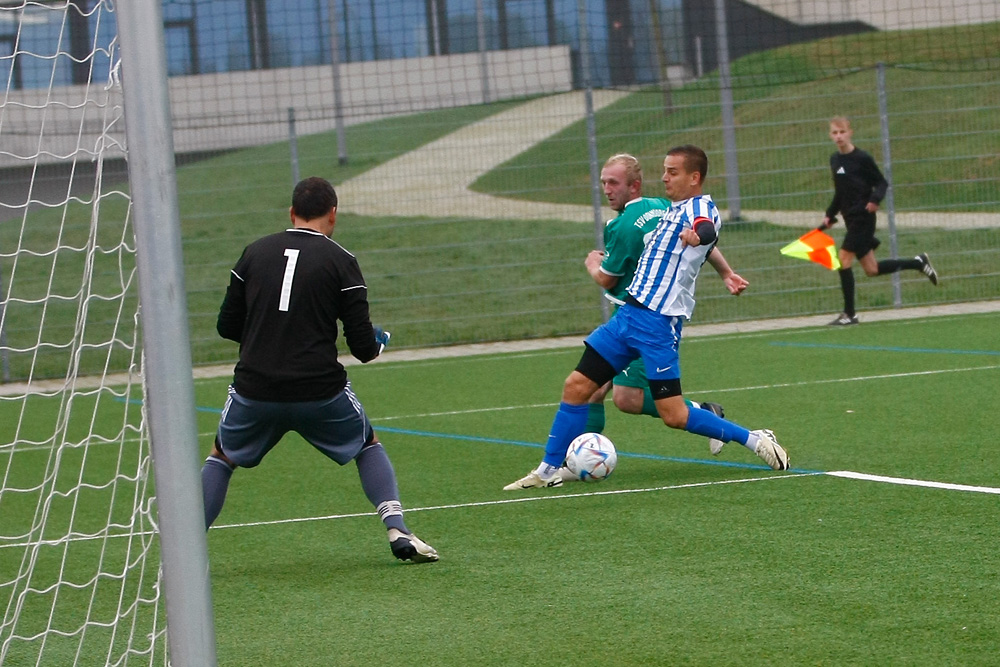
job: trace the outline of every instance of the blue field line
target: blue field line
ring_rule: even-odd
[[[440,433],[379,426],[375,423],[375,427],[378,431],[423,437],[492,443],[544,449],[543,445],[533,442]],[[618,453],[620,457],[645,459],[683,463],[756,470],[772,470],[768,465],[743,463],[720,460],[690,458],[628,452],[618,449]],[[792,469],[787,472],[802,474],[823,474],[826,472],[800,469]]]
[[[195,407],[196,412],[204,412],[208,413],[221,414],[222,410],[219,408],[214,408],[199,406]],[[142,405],[143,401],[140,399],[129,399],[126,401],[119,397],[115,397],[115,400],[119,402],[126,402],[132,405]]]
[[[382,426],[377,425],[377,420],[372,420],[378,431],[421,437],[510,445],[543,449],[543,445],[533,442],[475,436],[423,431]],[[716,460],[665,456],[661,455],[626,452],[619,449],[618,454],[623,457],[644,459],[745,469],[762,470],[772,470],[769,466],[758,464],[753,464]],[[819,471],[799,469],[791,469],[787,472],[799,474],[824,474],[826,471]],[[195,411],[221,414],[221,409],[200,406],[196,406]],[[138,399],[129,399],[128,403],[139,404],[143,402]]]
[[[1000,356],[1000,351],[994,350],[960,350],[933,348],[916,348],[892,346],[876,346],[821,343],[791,342],[772,341],[768,344],[775,346],[837,349],[870,351],[880,351],[941,354],[972,355]]]

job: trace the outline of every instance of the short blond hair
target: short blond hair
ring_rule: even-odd
[[[842,127],[846,129],[851,129],[851,124],[849,119],[845,116],[836,116],[830,119],[829,124],[832,126],[836,125]]]
[[[630,154],[624,153],[620,153],[611,156],[605,163],[604,168],[616,164],[621,164],[625,170],[625,174],[626,184],[631,184],[637,181],[641,183],[643,178],[641,165],[636,157]]]

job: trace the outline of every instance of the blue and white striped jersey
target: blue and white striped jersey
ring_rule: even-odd
[[[684,247],[679,237],[682,230],[691,228],[698,219],[706,219],[712,222],[718,235],[722,224],[718,209],[710,195],[702,194],[673,204],[661,220],[646,245],[639,261],[634,278],[628,288],[628,293],[640,303],[649,309],[667,316],[682,316],[690,320],[695,305],[694,294],[696,280],[701,267],[714,244]]]

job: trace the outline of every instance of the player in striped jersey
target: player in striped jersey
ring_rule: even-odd
[[[618,214],[606,223],[603,234],[604,250],[592,250],[584,261],[588,272],[596,283],[605,289],[605,297],[617,308],[623,304],[638,262],[646,242],[672,203],[665,198],[642,197],[643,175],[640,160],[629,154],[621,153],[609,157],[601,170],[601,181],[609,206]],[[636,359],[614,378],[613,382],[601,387],[590,399],[585,432],[603,432],[605,425],[604,399],[611,391],[614,405],[624,413],[659,417],[649,386],[642,360]],[[713,247],[708,256],[708,261],[716,271],[731,294],[738,295],[748,287],[748,282],[733,271],[718,247]],[[723,407],[717,403],[688,401],[689,407],[702,407],[724,417]],[[710,438],[710,449],[714,456],[721,451],[723,443]],[[565,482],[575,477],[562,472]]]
[[[638,356],[644,361],[656,406],[666,426],[726,442],[736,441],[750,449],[775,470],[788,470],[789,457],[769,429],[751,431],[706,410],[687,407],[681,393],[679,347],[683,322],[691,317],[695,303],[694,288],[700,268],[717,240],[722,222],[717,208],[710,196],[701,192],[709,163],[703,150],[693,145],[673,147],[665,157],[663,183],[672,205],[645,246],[622,307],[585,340],[585,350],[575,370],[565,380],[561,402],[548,437],[542,462],[524,477],[504,487],[511,490],[560,486],[563,480],[559,472],[570,442],[584,431],[590,397]]]

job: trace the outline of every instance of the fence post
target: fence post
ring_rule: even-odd
[[[6,297],[3,293],[3,279],[2,266],[0,266],[0,372],[0,382],[6,383],[10,381],[10,371],[5,321],[5,313]]]
[[[895,218],[894,193],[890,144],[889,118],[888,114],[885,63],[880,61],[876,67],[879,115],[882,146],[883,173],[889,185],[884,201],[888,220],[890,257],[895,260],[898,256],[898,242]],[[893,302],[896,307],[902,306],[902,297],[900,272],[892,273],[893,295]]]
[[[480,71],[483,103],[487,103],[491,102],[491,96],[489,82],[488,51],[487,45],[484,12],[482,0],[476,0],[477,33],[477,37],[480,60]]]
[[[297,143],[297,136],[295,124],[295,112],[294,107],[288,107],[288,116],[289,138],[292,179],[293,186],[299,182],[300,176]]]
[[[741,203],[735,130],[734,107],[730,70],[725,5],[725,0],[715,0],[717,49],[719,77],[721,114],[722,118],[727,190],[727,206],[730,220],[737,221],[741,219]]]
[[[339,43],[337,28],[336,0],[329,0],[328,4],[331,33],[331,60],[335,121],[338,151],[338,163],[342,166],[348,164],[348,156],[346,144],[343,115],[340,72]]]
[[[595,239],[595,247],[604,250],[603,235],[603,222],[601,212],[602,196],[596,139],[596,127],[591,76],[588,32],[585,0],[578,0],[578,13],[581,73],[585,91],[584,95],[587,139]],[[610,316],[609,302],[602,295],[600,299],[603,320],[607,321]]]
[[[651,38],[658,71],[659,84],[663,95],[664,114],[669,114],[673,109],[671,84],[669,80],[669,71],[668,58],[663,43],[663,38],[658,3],[654,0],[649,1]]]

